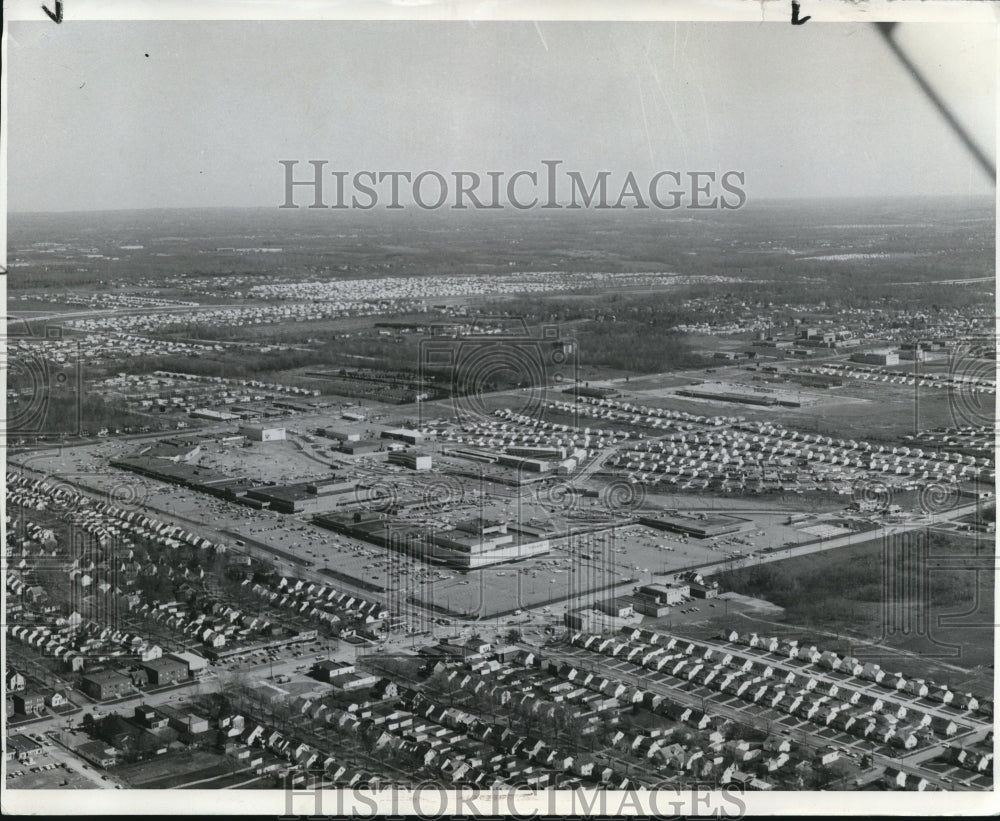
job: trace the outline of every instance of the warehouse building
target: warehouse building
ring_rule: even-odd
[[[342,441],[337,450],[341,453],[349,455],[357,455],[376,452],[381,449],[381,444],[375,440],[364,439],[354,440],[350,440]]]
[[[898,365],[900,360],[898,351],[890,349],[879,349],[856,353],[850,356],[850,361],[864,364],[885,366]]]
[[[388,459],[389,463],[400,465],[416,471],[423,471],[430,470],[432,466],[432,458],[430,455],[415,451],[409,450],[403,450],[390,453]]]
[[[316,517],[312,523],[340,533],[430,561],[444,562],[460,569],[473,569],[535,556],[547,552],[550,547],[549,537],[517,529],[509,529],[504,522],[471,520],[460,522],[452,529],[443,531],[437,528],[413,525],[380,515],[357,513],[351,514],[329,514]]]
[[[548,472],[552,470],[552,463],[547,460],[503,454],[500,454],[496,460],[497,464],[529,472],[540,473]]]
[[[211,421],[234,421],[240,418],[237,414],[222,411],[218,411],[206,408],[199,408],[191,411],[189,415],[194,418],[205,419]]]
[[[381,438],[400,441],[410,445],[420,445],[425,441],[426,435],[420,431],[402,428],[385,430],[381,434]]]
[[[264,503],[271,509],[282,513],[321,512],[331,510],[354,499],[353,494],[357,484],[352,480],[334,476],[326,479],[285,485],[276,485],[251,489],[245,494],[248,498]]]
[[[701,515],[694,517],[675,515],[662,514],[653,516],[644,516],[639,519],[640,524],[659,530],[680,533],[698,538],[706,538],[738,532],[743,530],[748,521],[734,517],[719,515],[711,516]]]
[[[270,427],[258,425],[240,425],[239,432],[249,440],[259,442],[280,441],[286,439],[286,431],[284,427]]]
[[[322,436],[343,442],[356,442],[361,440],[361,434],[356,432],[350,432],[339,429],[329,428],[321,428],[316,432]]]

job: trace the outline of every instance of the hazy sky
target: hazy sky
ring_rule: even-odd
[[[570,23],[266,22],[72,22],[57,27],[48,22],[9,24],[9,210],[67,210],[200,206],[278,206],[284,197],[282,159],[329,159],[331,169],[472,171],[538,169],[542,159],[561,159],[570,170],[647,174],[660,170],[743,170],[750,198],[773,197],[992,193],[994,187],[869,25],[822,24]],[[991,157],[995,156],[996,74],[994,27],[901,25],[898,39]]]

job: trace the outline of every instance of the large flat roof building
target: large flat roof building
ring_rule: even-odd
[[[259,442],[280,441],[286,439],[286,431],[284,427],[272,427],[257,425],[240,425],[239,432],[250,440]]]
[[[423,443],[426,439],[426,435],[420,431],[402,428],[384,430],[381,434],[381,438],[398,440],[411,445],[418,445]]]
[[[353,514],[329,514],[316,517],[313,523],[341,533],[430,561],[441,561],[459,568],[472,569],[534,556],[549,551],[549,538],[540,538],[513,530],[509,533],[506,524],[491,521],[481,524],[475,520],[461,523],[452,529],[444,530],[396,521],[392,517],[358,512]]]
[[[655,529],[680,533],[698,538],[707,538],[715,536],[738,532],[746,527],[747,521],[734,517],[719,515],[712,516],[702,515],[697,517],[663,514],[639,517],[639,523]]]
[[[246,493],[247,497],[267,504],[271,509],[285,513],[295,513],[306,512],[319,513],[331,510],[352,500],[356,482],[340,477],[330,477],[326,479],[287,485],[277,485],[251,489]]]
[[[412,470],[421,471],[430,470],[432,466],[432,458],[430,455],[415,451],[409,450],[390,452],[388,459],[389,463],[400,465],[408,468]]]

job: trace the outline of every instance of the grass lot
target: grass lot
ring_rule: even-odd
[[[194,781],[208,779],[230,773],[236,764],[234,760],[223,755],[201,751],[182,750],[178,752],[168,753],[150,760],[117,768],[115,774],[134,788],[145,789],[162,789],[179,787]]]
[[[929,667],[937,667],[941,678],[957,685],[981,680],[983,692],[992,689],[994,587],[993,544],[980,542],[978,558],[975,541],[962,535],[930,533],[927,560],[908,568],[886,562],[882,540],[847,548],[729,572],[716,576],[725,588],[771,601],[786,608],[783,617],[749,614],[730,626],[740,629],[758,630],[766,634],[790,634],[821,647],[855,655],[874,653],[886,668],[927,676]]]

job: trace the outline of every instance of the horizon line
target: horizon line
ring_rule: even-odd
[[[403,211],[441,214],[468,213],[481,211],[502,212],[508,214],[525,214],[540,210],[551,211],[569,210],[574,213],[603,212],[638,212],[676,214],[686,214],[691,211],[701,212],[710,210],[715,212],[719,209],[695,209],[684,207],[669,209],[628,207],[619,209],[590,207],[568,208],[569,203],[559,203],[560,208],[542,208],[518,209],[507,203],[500,209],[457,208],[445,206],[435,209],[420,208],[416,203],[400,208],[327,208],[323,209],[301,206],[295,209],[282,208],[277,205],[204,205],[144,206],[113,208],[30,210],[7,209],[7,217],[19,216],[56,215],[209,210],[218,211],[255,210],[292,211],[331,211],[373,213],[398,213]],[[748,198],[747,203],[732,212],[742,211],[755,204],[777,204],[789,202],[869,201],[965,199],[969,201],[991,199],[997,204],[997,193],[975,194],[950,193],[946,194],[868,194],[803,196],[787,195]]]

